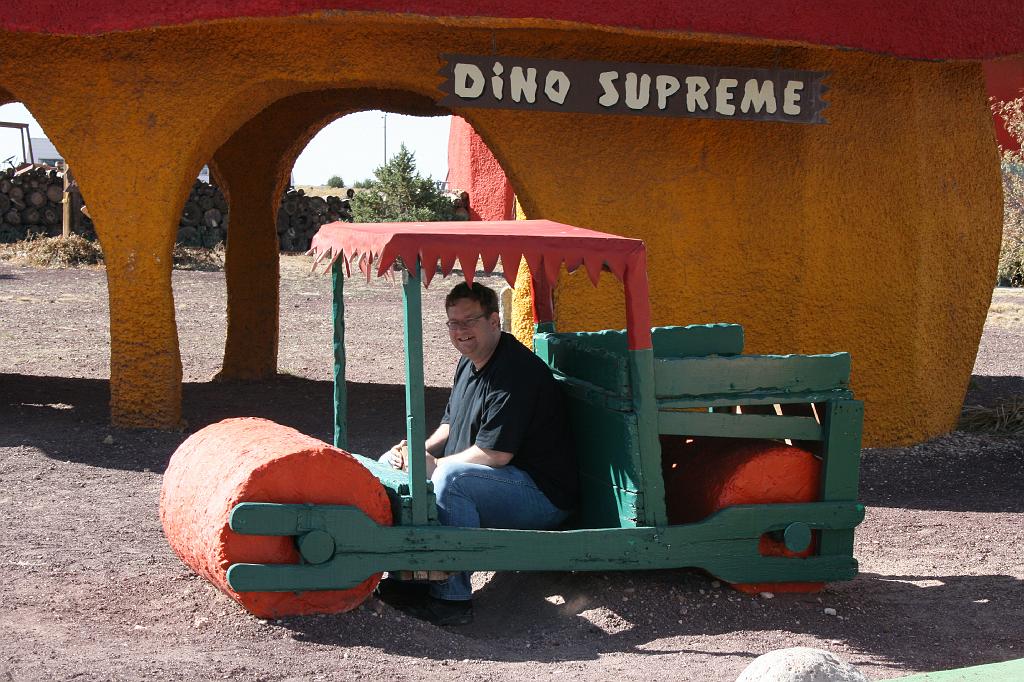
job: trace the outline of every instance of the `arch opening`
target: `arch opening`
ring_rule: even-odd
[[[69,173],[65,157],[25,105],[14,101],[10,94],[0,90],[0,244],[19,242],[23,240],[74,234],[94,241],[96,237],[95,228],[84,201],[73,172]],[[65,192],[69,195],[70,204],[66,212],[64,205]]]
[[[385,151],[383,136],[385,112],[392,127],[397,116],[428,120],[450,114],[427,97],[408,91],[371,89],[337,89],[294,94],[274,102],[234,131],[210,159],[209,169],[229,200],[225,262],[227,323],[224,359],[218,380],[270,380],[281,373],[323,380],[330,379],[331,361],[330,279],[308,282],[308,260],[288,253],[304,252],[312,235],[321,224],[359,214],[347,194],[370,192],[376,179],[373,171],[393,160],[404,141],[391,126]],[[448,123],[431,128],[431,155],[442,157],[440,168],[434,160],[424,166],[421,143],[410,144],[422,181],[428,176],[438,195],[454,201],[462,188],[454,184],[443,154],[450,149]],[[389,351],[401,356],[401,334],[374,337],[374,325],[349,321],[351,347],[370,349],[393,343]],[[335,132],[350,117],[374,120],[379,131],[366,150],[353,148],[352,132]],[[389,363],[386,368],[367,366],[351,380],[400,384],[404,381],[401,363]],[[401,324],[400,295],[386,303],[386,310],[361,310],[358,301],[348,313],[354,318],[386,317]],[[447,383],[453,359],[431,352],[427,370],[437,383]],[[429,347],[452,350],[440,324],[427,337]],[[353,155],[371,159],[355,166],[330,165],[331,156],[339,159]],[[318,146],[328,146],[326,165],[318,165],[309,152]],[[443,317],[444,282],[430,288],[442,298],[424,306],[435,305]],[[339,188],[324,187],[335,174],[344,181]],[[299,319],[290,314],[297,306],[311,310]],[[290,340],[317,337],[317,343],[290,344]],[[379,292],[367,291],[376,300]]]

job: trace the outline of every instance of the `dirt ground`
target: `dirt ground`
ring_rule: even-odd
[[[162,473],[171,454],[188,433],[227,416],[262,415],[326,440],[330,435],[331,357],[328,279],[306,276],[303,258],[283,259],[280,377],[251,384],[210,384],[224,346],[225,295],[222,272],[175,272],[174,284],[185,379],[183,432],[113,430],[107,422],[110,329],[103,269],[40,270],[0,263],[0,575],[0,681],[186,679],[278,680],[393,679],[663,679],[732,681],[754,657],[773,649],[801,645],[828,649],[875,679],[1024,657],[1024,473],[1024,439],[954,433],[914,447],[863,452],[862,499],[869,507],[855,544],[862,571],[854,581],[830,585],[819,595],[742,596],[697,573],[687,571],[477,574],[476,623],[443,630],[411,619],[372,599],[350,614],[263,621],[249,615],[178,561],[163,538],[157,512]],[[351,445],[358,453],[379,453],[402,434],[403,414],[400,289],[391,283],[349,284],[348,318]],[[981,347],[968,402],[992,403],[1004,395],[1024,395],[1023,293],[998,290]],[[455,359],[441,325],[444,282],[437,282],[425,296],[428,410],[434,419],[442,408]]]

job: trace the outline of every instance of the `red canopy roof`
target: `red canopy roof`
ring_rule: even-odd
[[[399,256],[405,264],[411,265],[419,259],[425,285],[429,285],[440,264],[442,275],[448,276],[458,259],[467,282],[472,282],[478,260],[482,260],[484,272],[493,272],[500,255],[506,280],[515,287],[520,259],[525,258],[533,278],[535,320],[552,320],[550,291],[555,286],[562,264],[570,274],[583,265],[595,287],[602,269],[607,269],[625,283],[627,322],[630,349],[651,348],[645,244],[639,239],[627,238],[545,220],[519,221],[497,221],[398,223],[332,223],[322,226],[313,239],[310,252],[318,263],[326,259],[332,264],[341,258],[349,275],[353,262],[369,279],[374,261],[378,277],[386,273]]]

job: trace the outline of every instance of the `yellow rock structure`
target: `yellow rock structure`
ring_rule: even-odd
[[[228,192],[231,216],[227,255],[228,336],[221,379],[260,379],[276,372],[279,310],[275,210],[295,157],[318,129],[339,115],[375,107],[402,113],[437,114],[442,54],[513,54],[557,59],[789,68],[828,72],[827,125],[816,125],[476,109],[457,110],[486,141],[511,180],[526,214],[644,239],[647,243],[654,324],[739,322],[746,330],[750,353],[852,352],[855,392],[866,401],[865,444],[913,443],[953,428],[972,369],[993,285],[1002,214],[999,169],[981,67],[975,62],[910,61],[860,52],[769,41],[621,29],[534,19],[464,19],[337,12],[285,18],[235,19],[79,37],[0,32],[0,102],[24,102],[76,172],[106,255],[111,317],[111,415],[118,426],[174,428],[179,425],[182,374],[171,285],[171,255],[179,216],[195,175],[207,161]],[[582,275],[564,276],[557,294],[557,325],[563,330],[623,326],[621,294],[609,279],[594,291]]]

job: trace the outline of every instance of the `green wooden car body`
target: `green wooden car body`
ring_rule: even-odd
[[[844,352],[827,355],[743,355],[743,328],[733,324],[654,327],[652,349],[628,350],[625,332],[557,333],[550,322],[539,323],[534,337],[535,353],[549,365],[565,394],[579,461],[581,502],[570,528],[554,531],[453,528],[438,525],[436,502],[426,475],[420,284],[417,271],[403,271],[405,314],[407,438],[410,445],[409,472],[393,470],[371,458],[355,455],[379,480],[391,498],[394,526],[379,526],[354,507],[246,502],[233,509],[230,526],[238,533],[295,536],[305,563],[284,565],[236,564],[228,570],[228,583],[237,591],[289,591],[346,589],[381,571],[530,570],[601,570],[697,567],[733,583],[822,582],[853,578],[858,566],[852,554],[854,528],[864,517],[864,508],[856,501],[863,407],[849,392],[850,356]],[[668,524],[659,437],[664,435],[760,438],[818,443],[823,464],[819,502],[733,506],[693,524]],[[347,446],[342,275],[334,265],[335,366],[335,446]],[[743,406],[816,404],[821,421],[812,417],[741,413]],[[795,553],[814,546],[808,557],[761,556],[758,547],[762,535],[773,532]]]

